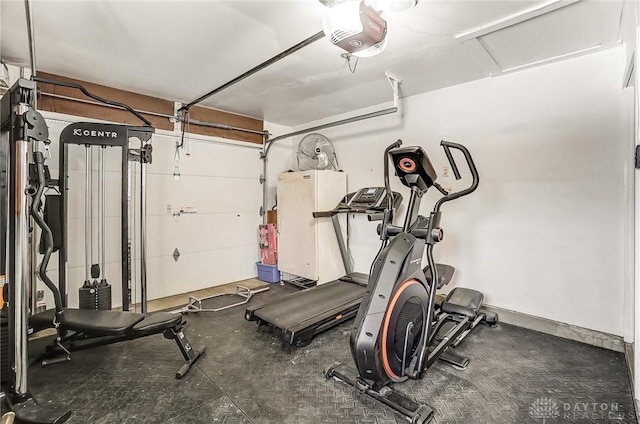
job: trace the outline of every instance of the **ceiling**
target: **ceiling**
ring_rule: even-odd
[[[202,105],[257,118],[284,125],[293,126],[392,100],[393,93],[385,76],[385,71],[402,80],[401,95],[408,96],[573,56],[615,46],[619,39],[623,0],[589,1],[474,1],[420,0],[416,7],[405,12],[384,15],[388,22],[388,48],[379,56],[359,59],[354,73],[350,71],[340,49],[323,38],[208,99]],[[325,7],[317,0],[151,1],[32,1],[36,46],[37,66],[39,70],[171,100],[187,102],[223,84],[321,30]],[[2,0],[0,4],[0,57],[9,64],[27,64],[29,59],[24,2]]]

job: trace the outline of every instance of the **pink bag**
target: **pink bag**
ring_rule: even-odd
[[[261,262],[264,264],[273,265],[277,265],[277,238],[276,225],[274,224],[259,225],[259,241],[261,256]]]

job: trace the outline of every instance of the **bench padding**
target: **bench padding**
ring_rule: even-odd
[[[164,312],[157,312],[147,316],[133,327],[133,334],[137,337],[142,337],[148,335],[160,333],[167,329],[176,327],[182,325],[182,316],[179,314],[175,314]]]
[[[70,331],[80,332],[92,336],[124,336],[131,332],[134,326],[145,319],[144,315],[136,313],[128,312],[105,310],[87,310],[64,308],[64,317],[60,325],[62,329]],[[30,323],[35,327],[40,329],[53,327],[53,318],[55,313],[55,309],[50,309],[34,315],[30,319]]]

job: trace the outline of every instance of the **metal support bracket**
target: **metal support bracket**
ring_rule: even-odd
[[[34,109],[30,109],[25,113],[23,115],[25,140],[32,140],[40,142],[43,142],[49,138],[49,131],[43,116],[39,112]]]
[[[152,164],[152,144],[146,144],[140,149],[129,149],[129,160],[135,162],[146,164]]]
[[[8,93],[8,95],[14,95],[17,104],[16,109],[16,114],[21,119],[17,119],[13,128],[13,138],[16,140],[24,140],[28,142],[32,140],[39,140],[39,132],[46,131],[46,135],[44,139],[48,139],[48,128],[45,123],[44,130],[41,125],[36,125],[39,116],[41,122],[44,124],[44,120],[40,114],[34,109],[28,106],[31,102],[33,89],[26,86],[19,86],[14,93]],[[21,79],[18,84],[22,81]]]
[[[400,85],[403,81],[401,80],[390,73],[389,72],[385,72],[385,76],[386,76],[388,81],[390,84],[393,91],[393,97],[394,107],[399,107],[399,93]]]
[[[151,144],[146,144],[141,150],[141,156],[140,158],[142,163],[149,164],[153,163],[152,162],[152,151],[153,149]]]

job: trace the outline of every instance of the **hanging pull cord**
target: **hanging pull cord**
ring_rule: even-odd
[[[44,144],[44,153],[43,153],[45,161],[48,159],[51,159],[51,154],[50,147],[51,141],[52,140],[48,139],[43,142]]]
[[[180,178],[180,143],[176,141],[176,146],[174,156],[174,171],[173,176],[176,181]]]

